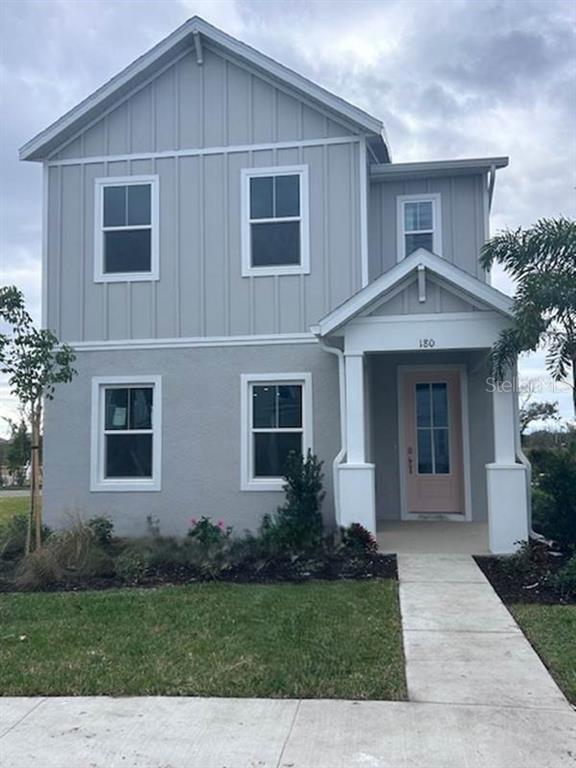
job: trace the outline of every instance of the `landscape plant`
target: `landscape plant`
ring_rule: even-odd
[[[44,402],[53,398],[57,384],[71,381],[76,372],[73,367],[75,356],[71,347],[61,343],[50,329],[37,329],[26,309],[22,292],[14,286],[0,287],[0,321],[4,330],[0,334],[0,372],[7,375],[11,393],[16,396],[30,425],[31,443],[31,469],[30,510],[26,541],[26,553],[42,546],[42,526],[40,492],[40,439]]]
[[[497,379],[503,380],[521,352],[534,351],[543,346],[547,349],[546,366],[553,378],[558,381],[567,381],[571,384],[574,410],[576,415],[576,222],[564,217],[556,219],[541,219],[531,228],[503,232],[490,239],[482,248],[481,265],[487,270],[495,263],[501,264],[517,284],[513,303],[514,325],[502,332],[492,350],[492,368]]]

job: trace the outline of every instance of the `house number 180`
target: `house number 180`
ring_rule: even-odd
[[[431,348],[435,347],[436,342],[435,339],[431,338],[421,338],[419,341],[419,348]]]

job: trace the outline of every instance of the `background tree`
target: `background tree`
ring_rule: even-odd
[[[10,428],[10,440],[5,451],[5,459],[6,467],[10,473],[16,480],[15,484],[20,486],[24,485],[26,474],[26,468],[30,461],[31,457],[31,439],[25,419],[22,417],[18,423],[6,418]]]
[[[543,345],[547,348],[546,367],[556,381],[566,380],[570,373],[574,411],[576,415],[576,222],[563,217],[557,219],[541,219],[531,229],[508,231],[497,235],[483,246],[480,263],[487,269],[495,262],[500,263],[517,283],[513,306],[515,322],[513,327],[502,332],[492,351],[493,372],[498,379],[504,378],[508,366],[513,365],[519,352],[534,351]]]
[[[560,421],[558,402],[543,401],[531,402],[531,394],[528,394],[521,402],[519,412],[520,431],[523,435],[529,426],[535,422]]]
[[[44,400],[53,398],[56,384],[71,381],[76,372],[72,366],[75,359],[74,351],[68,345],[60,345],[56,336],[48,329],[37,329],[25,308],[23,294],[14,286],[0,287],[0,372],[7,374],[12,394],[18,398],[23,412],[30,424],[31,442],[31,499],[26,546],[27,552],[41,547],[42,525],[39,488],[40,480],[40,463],[39,459],[40,437]]]

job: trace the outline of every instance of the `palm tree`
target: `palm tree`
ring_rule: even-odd
[[[519,352],[534,351],[541,346],[547,346],[546,367],[556,381],[566,380],[571,368],[574,411],[576,415],[576,222],[563,217],[556,219],[541,219],[530,229],[502,232],[484,244],[481,255],[482,266],[487,270],[495,262],[500,263],[516,281],[517,287],[513,305],[515,323],[512,327],[502,332],[491,352],[492,365],[495,376],[501,381],[508,366],[513,364]]]

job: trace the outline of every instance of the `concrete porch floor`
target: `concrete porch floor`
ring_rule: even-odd
[[[408,554],[467,554],[472,555],[489,553],[488,540],[488,523],[427,521],[378,521],[377,534],[377,539],[380,550],[385,553]]]

